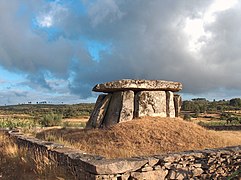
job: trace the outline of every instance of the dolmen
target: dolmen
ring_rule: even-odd
[[[92,128],[100,128],[109,127],[118,123],[132,120],[138,118],[146,116],[159,117],[167,117],[174,118],[180,116],[181,100],[181,96],[173,93],[182,90],[182,84],[178,82],[167,81],[161,80],[142,80],[124,79],[122,80],[114,81],[101,84],[97,84],[92,90],[96,92],[101,92],[105,93],[98,96],[94,109],[86,126],[87,129]]]

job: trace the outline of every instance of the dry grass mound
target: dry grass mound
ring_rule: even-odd
[[[159,154],[170,152],[175,152],[189,150],[195,150],[209,148],[223,147],[229,145],[225,139],[213,131],[209,131],[193,123],[184,121],[182,119],[156,118],[146,117],[144,118],[118,124],[108,129],[92,129],[88,130],[72,129],[55,129],[45,131],[37,134],[37,137],[47,140],[52,140],[67,144],[91,154],[97,154],[109,158],[140,156]]]

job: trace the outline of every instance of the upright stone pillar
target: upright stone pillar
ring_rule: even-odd
[[[103,125],[106,127],[110,126],[117,123],[133,119],[134,103],[134,92],[132,91],[120,91],[118,92],[114,92],[112,96],[112,98],[110,102],[109,107],[107,111]]]
[[[174,99],[175,113],[175,117],[179,117],[180,115],[181,110],[182,100],[181,96],[178,94],[174,94]]]
[[[132,120],[134,115],[134,91],[128,90],[129,91],[124,91],[123,93],[122,102],[122,106],[120,114],[119,122],[122,122]]]
[[[175,110],[174,101],[174,97],[173,92],[169,91],[166,91],[166,96],[167,102],[166,100],[167,104],[166,106],[167,108],[167,117],[169,117],[174,118],[175,116]]]
[[[166,111],[166,95],[165,91],[141,91],[137,93],[135,97],[135,116],[138,117],[151,116],[155,117],[157,116],[162,117],[166,117],[167,116]]]
[[[112,94],[104,95],[106,94],[102,94],[100,95],[99,95],[94,108],[93,112],[92,112],[89,120],[86,125],[86,128],[100,128],[103,122],[106,112],[108,108],[109,103],[111,99]]]

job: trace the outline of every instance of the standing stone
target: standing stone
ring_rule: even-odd
[[[175,117],[179,117],[180,115],[181,109],[182,99],[180,95],[178,94],[174,94],[174,99],[175,113]]]
[[[121,122],[128,121],[133,119],[134,107],[134,92],[132,91],[125,91],[123,92],[122,93],[122,106],[120,114],[119,122]]]
[[[169,91],[166,91],[166,97],[167,101],[166,104],[167,102],[166,108],[167,106],[167,117],[169,117],[174,118],[175,116],[175,110],[174,101],[174,97],[173,92]]]
[[[135,97],[135,117],[151,116],[155,117],[157,116],[162,117],[166,117],[166,95],[165,91],[141,91],[137,93]]]
[[[118,92],[114,92],[111,99],[108,110],[107,111],[106,116],[105,116],[103,125],[106,127],[108,127],[117,123],[133,119],[134,101],[134,92],[132,91],[123,91],[125,92],[120,91]]]
[[[101,127],[101,125],[105,116],[106,112],[108,108],[109,103],[111,99],[112,94],[104,95],[106,94],[102,94],[98,96],[94,109],[91,115],[89,120],[86,125],[86,128],[97,128]]]

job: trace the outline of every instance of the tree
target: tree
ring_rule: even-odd
[[[229,103],[231,106],[240,107],[241,105],[241,99],[239,98],[233,98],[235,99],[231,99]]]

